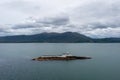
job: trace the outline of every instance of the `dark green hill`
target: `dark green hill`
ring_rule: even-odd
[[[44,33],[33,35],[24,35],[12,36],[0,37],[0,42],[14,42],[12,43],[17,42],[42,42],[57,43],[69,43],[84,42],[92,42],[92,39],[88,37],[78,33],[74,32],[66,32],[64,33]]]
[[[116,43],[120,42],[120,38],[107,38],[97,39],[93,39],[84,35],[80,34],[76,32],[66,32],[64,33],[44,33],[32,35],[22,35],[10,36],[0,37],[0,43],[86,43],[84,42],[91,43]]]
[[[94,42],[97,43],[120,43],[120,38],[104,38],[100,39],[94,39]]]

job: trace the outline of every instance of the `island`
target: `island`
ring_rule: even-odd
[[[34,58],[31,60],[42,61],[55,60],[78,60],[91,59],[91,57],[85,56],[74,56],[68,53],[64,53],[61,55],[56,56],[54,55],[47,55],[41,56],[37,58]]]

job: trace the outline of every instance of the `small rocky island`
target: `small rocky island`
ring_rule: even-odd
[[[41,56],[37,58],[33,58],[32,60],[42,61],[53,60],[79,60],[77,59],[81,60],[86,59],[91,59],[91,57],[83,56],[74,56],[68,53],[64,53],[64,54],[57,56],[51,56],[49,55]]]

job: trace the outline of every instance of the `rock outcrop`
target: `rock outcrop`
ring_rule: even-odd
[[[42,57],[43,56],[36,58],[31,59],[34,60],[40,61],[53,60],[76,60],[81,59],[79,60],[87,59],[91,59],[91,57],[87,57],[79,56],[67,56],[63,57],[57,56],[52,56]]]

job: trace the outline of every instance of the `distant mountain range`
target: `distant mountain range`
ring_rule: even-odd
[[[23,35],[9,36],[0,37],[0,43],[87,43],[85,42],[90,43],[118,43],[120,42],[120,38],[105,38],[97,39],[91,38],[87,36],[80,34],[76,32],[66,32],[64,33],[44,33],[32,35]]]

